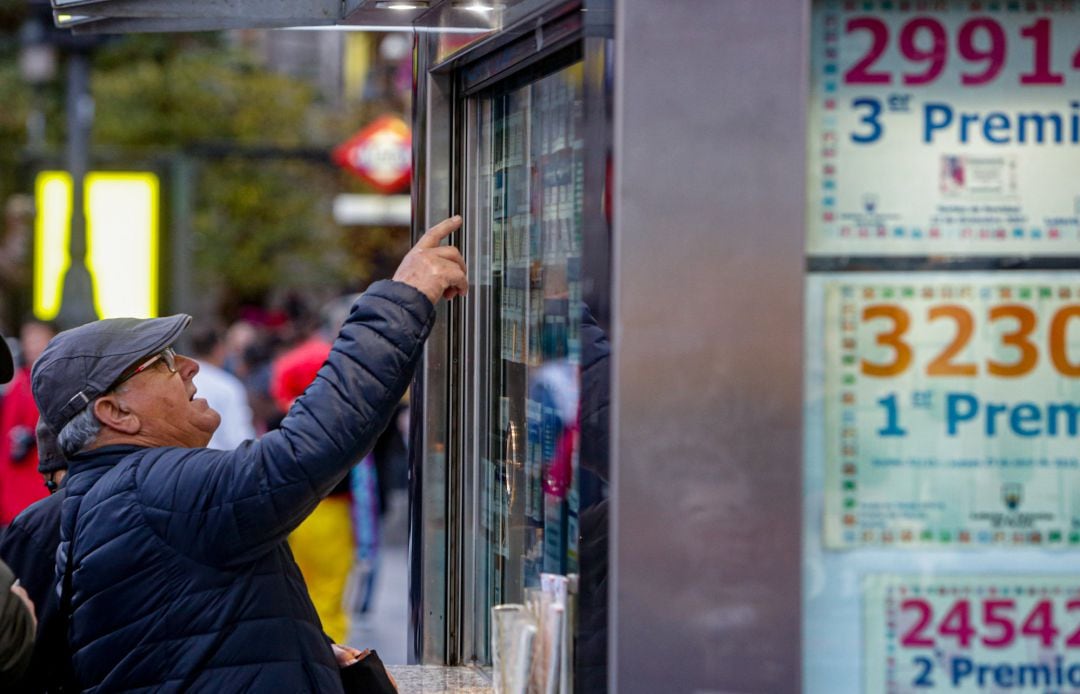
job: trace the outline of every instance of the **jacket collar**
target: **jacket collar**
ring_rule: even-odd
[[[80,453],[70,459],[68,477],[79,473],[111,467],[131,453],[144,449],[146,447],[125,444],[107,446]]]

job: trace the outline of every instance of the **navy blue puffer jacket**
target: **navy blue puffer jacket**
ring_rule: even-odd
[[[285,539],[371,447],[407,388],[434,319],[434,308],[424,295],[401,283],[379,281],[357,301],[316,381],[294,404],[280,429],[233,451],[112,446],[81,454],[71,461],[56,570],[62,576],[70,545],[73,557],[71,638],[76,673],[84,691],[305,692],[339,692],[341,683],[336,662]]]

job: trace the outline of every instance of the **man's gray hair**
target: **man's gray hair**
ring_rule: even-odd
[[[57,443],[65,457],[70,458],[82,451],[96,440],[101,430],[102,426],[94,413],[94,404],[92,401],[86,408],[66,424],[57,437]]]

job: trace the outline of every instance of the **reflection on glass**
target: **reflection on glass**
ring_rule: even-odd
[[[524,602],[526,589],[540,586],[540,573],[577,574],[579,570],[580,375],[582,358],[581,243],[584,158],[582,132],[582,67],[579,63],[520,87],[471,100],[470,167],[473,172],[467,214],[472,244],[475,284],[473,293],[477,366],[474,385],[478,470],[475,494],[479,536],[476,541],[475,650],[487,661],[491,605]]]
[[[446,60],[499,31],[536,9],[538,3],[534,0],[454,0],[442,4],[420,19],[421,26],[434,28],[438,31],[435,58],[436,63]]]

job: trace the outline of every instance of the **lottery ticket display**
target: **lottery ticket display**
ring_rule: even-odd
[[[930,255],[999,256],[1005,254],[1080,255],[1080,40],[1080,2],[1019,0],[957,2],[950,0],[824,0],[814,4],[809,144],[808,251],[811,255]]]
[[[865,580],[866,640],[865,691],[885,694],[926,691],[975,692],[1080,692],[1080,586],[1074,577],[996,576],[968,576],[930,579],[918,576],[872,575]]]
[[[974,668],[969,678],[966,661],[946,662],[948,634],[961,617],[948,618],[951,605],[933,608],[934,647],[904,652],[901,642],[917,608],[894,605],[890,614],[875,577],[892,576],[975,591],[1019,573],[1027,583],[1049,580],[1061,590],[1080,590],[1080,471],[1078,467],[1080,392],[1080,273],[1055,271],[977,272],[873,272],[811,273],[807,282],[804,545],[804,690],[809,694],[961,691],[1080,692],[1080,687],[1031,685],[1029,675],[1006,688],[979,675],[978,665],[1025,664],[1015,652],[964,652]],[[1029,657],[1067,663],[1073,652],[1064,639]],[[1080,608],[1062,604],[1054,625],[1063,632],[1080,625]],[[1033,607],[1018,604],[1011,616],[1020,635]],[[933,662],[930,679],[920,680],[926,660]],[[971,607],[971,620],[982,619],[982,604]],[[886,625],[880,631],[870,627],[875,618]]]
[[[1033,280],[1020,273],[957,274],[937,282],[910,273],[877,275],[878,280],[827,283],[825,292],[826,426],[826,546],[833,548],[872,546],[966,548],[995,545],[1080,548],[1080,277]]]
[[[808,122],[804,557],[804,691],[810,694],[898,694],[902,692],[1080,692],[1080,0],[813,0]]]

